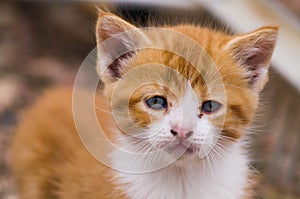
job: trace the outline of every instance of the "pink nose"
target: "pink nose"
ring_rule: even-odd
[[[171,134],[178,138],[179,139],[186,139],[192,136],[193,135],[193,131],[190,131],[178,128],[174,128],[170,130]]]

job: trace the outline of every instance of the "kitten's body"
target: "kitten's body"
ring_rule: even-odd
[[[249,186],[248,181],[249,170],[247,165],[248,159],[243,155],[244,150],[240,143],[235,144],[230,152],[222,158],[216,157],[220,163],[216,165],[203,165],[200,159],[192,164],[176,165],[152,173],[138,174],[119,173],[100,163],[85,149],[80,140],[76,131],[72,116],[72,88],[62,88],[48,91],[32,109],[24,115],[24,119],[18,130],[18,134],[14,141],[23,145],[16,145],[13,149],[13,168],[21,199],[29,199],[33,198],[40,199],[83,199],[129,199],[126,194],[135,198],[143,198],[156,199],[160,198],[181,199],[187,199],[202,198],[206,199],[235,198],[240,195],[244,195],[243,199],[248,199],[247,195],[251,192],[245,194],[243,190]],[[100,118],[104,124],[109,124],[112,119],[110,114],[99,111]],[[116,156],[116,161],[123,163],[130,161],[126,157]],[[102,98],[98,98],[99,107],[107,109]],[[128,186],[122,186],[123,182],[132,184]]]
[[[130,115],[135,123],[139,128],[148,130],[163,120],[167,122],[159,136],[158,144],[162,144],[159,139],[177,139],[169,133],[169,128],[173,128],[171,123],[177,120],[176,103],[179,101],[181,111],[186,111],[183,116],[183,123],[178,123],[179,127],[189,128],[192,126],[195,131],[195,139],[204,136],[203,140],[199,139],[195,141],[192,155],[183,154],[178,160],[164,168],[150,172],[136,173],[125,172],[114,170],[98,162],[83,146],[78,136],[72,116],[71,89],[60,89],[49,92],[32,108],[24,115],[24,119],[19,126],[12,150],[12,165],[19,191],[23,199],[42,199],[46,198],[61,199],[96,199],[103,198],[158,199],[245,199],[252,198],[252,175],[248,165],[249,160],[246,154],[244,138],[246,130],[257,106],[258,94],[266,80],[266,72],[274,46],[277,31],[276,27],[265,27],[249,34],[236,37],[230,36],[207,29],[189,26],[178,26],[170,28],[188,36],[204,48],[213,60],[216,65],[224,83],[228,101],[223,105],[227,107],[221,135],[216,146],[207,143],[212,136],[219,136],[209,128],[207,135],[203,132],[207,124],[211,125],[213,130],[218,128],[218,123],[212,123],[223,113],[207,114],[200,112],[197,118],[198,103],[210,99],[205,82],[190,65],[177,55],[159,50],[147,49],[138,51],[134,56],[130,54],[116,62],[121,69],[115,70],[116,65],[112,67],[101,77],[105,84],[104,96],[98,93],[96,101],[99,108],[111,111],[112,107],[106,104],[104,98],[110,100],[119,78],[126,71],[148,63],[163,64],[177,71],[188,80],[186,82],[174,77],[169,80],[170,72],[159,68],[154,73],[158,80],[150,85],[140,86],[129,98]],[[135,27],[112,15],[102,15],[98,21],[97,32],[98,43],[115,34]],[[144,107],[140,95],[152,90],[157,94],[164,96],[171,101],[173,95],[179,96],[179,100],[174,100],[168,111],[153,111]],[[97,109],[98,119],[108,137],[126,138],[129,137],[116,126],[111,114]],[[143,167],[147,162],[137,163],[138,161],[122,154],[118,150],[108,154],[114,168],[126,169]],[[117,99],[126,98],[129,92],[125,89],[137,85],[141,85],[140,79],[131,78],[126,84],[126,88],[117,92]],[[198,158],[197,147],[209,144],[213,148],[211,154],[203,158]],[[99,45],[100,74],[108,51],[102,51]],[[130,139],[125,139],[121,146],[125,148],[135,143]],[[163,83],[167,84],[168,89],[173,89],[173,94],[157,85]],[[130,38],[121,38],[121,43],[116,45],[130,44]],[[146,33],[132,38],[152,38]],[[172,157],[172,152],[163,151],[164,157]],[[189,90],[196,92],[195,96],[189,94]],[[140,72],[140,76],[152,74]],[[176,39],[170,43],[176,46]],[[200,70],[208,70],[205,65]],[[211,91],[221,93],[218,89]],[[182,46],[187,50],[190,46]],[[155,142],[149,138],[148,142]],[[103,146],[98,146],[101,151]]]

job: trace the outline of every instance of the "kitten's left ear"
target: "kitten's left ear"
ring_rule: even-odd
[[[248,82],[251,87],[257,91],[260,91],[268,80],[268,70],[272,54],[273,54],[278,32],[278,27],[274,26],[266,26],[268,27],[263,27],[250,33],[236,36],[225,44],[224,49],[229,51],[233,56],[237,62],[249,72],[248,78]]]

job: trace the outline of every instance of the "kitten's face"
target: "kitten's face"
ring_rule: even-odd
[[[143,137],[143,142],[148,143],[152,150],[162,150],[175,157],[184,157],[188,155],[199,155],[206,152],[211,149],[220,133],[222,129],[213,123],[222,122],[225,113],[225,109],[221,100],[201,97],[201,93],[197,92],[199,89],[206,90],[201,83],[195,84],[198,89],[193,88],[190,81],[186,81],[182,80],[176,83],[172,82],[177,80],[172,80],[168,83],[153,83],[142,86],[132,95],[129,104],[130,113],[136,126],[138,126],[139,132],[133,132],[133,135],[139,137],[140,133]],[[182,87],[170,89],[172,83]]]
[[[238,141],[243,135],[252,118],[257,105],[258,95],[267,79],[267,69],[274,47],[277,31],[275,27],[266,27],[245,35],[231,36],[198,27],[180,26],[169,28],[188,36],[205,50],[198,52],[190,49],[192,45],[179,43],[178,38],[160,34],[156,35],[145,30],[139,31],[132,36],[122,36],[113,43],[115,48],[130,48],[130,43],[135,46],[144,44],[145,40],[149,43],[160,43],[160,49],[144,49],[131,52],[105,65],[107,57],[111,57],[107,49],[101,49],[101,42],[106,39],[126,30],[135,28],[126,22],[114,16],[109,15],[100,17],[97,28],[98,36],[99,60],[100,64],[98,69],[105,84],[105,94],[111,101],[112,110],[117,124],[122,133],[121,136],[126,139],[124,146],[140,153],[160,151],[167,155],[181,159],[188,157],[204,156],[212,150],[216,150],[219,144],[229,143]],[[163,49],[164,44],[166,48],[173,46],[175,50],[180,48],[185,55],[192,57],[196,66],[179,55]]]
[[[117,122],[125,137],[132,141],[132,145],[135,146],[137,139],[141,148],[136,147],[131,148],[140,152],[155,151],[160,150],[173,157],[180,158],[195,156],[205,156],[215,145],[218,140],[224,140],[233,141],[241,136],[246,126],[249,122],[252,116],[256,103],[256,99],[257,95],[253,93],[249,87],[245,78],[239,74],[243,72],[237,67],[233,67],[231,62],[227,63],[233,69],[219,70],[219,75],[224,77],[221,82],[217,79],[218,74],[212,72],[210,65],[199,64],[198,70],[189,64],[180,57],[169,52],[164,52],[160,50],[145,50],[139,52],[131,62],[132,68],[121,78],[116,82],[106,87],[108,96],[112,94],[112,108]],[[224,74],[232,74],[227,79]],[[215,77],[209,78],[210,73]]]

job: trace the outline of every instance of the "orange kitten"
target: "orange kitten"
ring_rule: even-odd
[[[247,34],[231,36],[205,28],[187,25],[181,25],[172,27],[139,29],[114,15],[106,13],[100,13],[96,30],[98,53],[97,71],[105,86],[102,94],[97,92],[95,100],[97,117],[104,134],[112,143],[106,142],[96,137],[89,137],[88,132],[97,131],[88,122],[92,120],[86,113],[84,106],[79,113],[81,120],[77,120],[76,98],[73,94],[73,112],[72,108],[72,90],[67,88],[56,89],[48,92],[25,114],[23,120],[18,127],[12,148],[12,166],[19,194],[22,199],[96,199],[110,198],[145,199],[252,199],[253,176],[249,167],[245,139],[247,128],[253,117],[258,104],[259,93],[268,79],[268,68],[277,37],[277,27],[264,27]],[[80,98],[85,96],[81,90]]]

